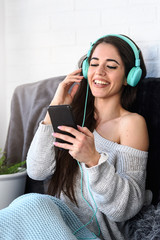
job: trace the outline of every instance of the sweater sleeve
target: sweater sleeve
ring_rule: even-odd
[[[41,123],[40,123],[36,133],[31,143],[27,156],[27,173],[29,177],[35,180],[44,180],[46,179],[53,174],[55,165],[55,157],[54,144],[53,146],[54,139],[52,135],[53,129],[51,125],[45,125]]]
[[[115,152],[102,153],[100,160],[98,165],[90,168],[88,168],[83,164],[84,174],[88,175],[90,190],[96,203],[98,210],[104,214],[112,221],[118,222],[125,221],[136,215],[143,205],[144,202],[145,192],[146,166],[148,153],[135,149],[130,148],[125,146],[120,146],[123,147]]]

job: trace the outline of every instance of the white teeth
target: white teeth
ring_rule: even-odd
[[[109,83],[99,80],[95,80],[95,82],[94,80],[95,84],[99,84],[108,85]]]

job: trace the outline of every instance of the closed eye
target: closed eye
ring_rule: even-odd
[[[113,66],[107,65],[106,67],[110,69],[116,69],[117,67],[118,66]],[[99,66],[99,64],[95,64],[91,63],[90,66],[95,67]]]
[[[111,66],[107,65],[108,68],[112,69],[116,69],[118,67],[116,66]]]
[[[98,66],[98,64],[90,64],[90,66]]]

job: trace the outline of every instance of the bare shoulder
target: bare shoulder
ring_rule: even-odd
[[[125,114],[121,117],[119,129],[120,131],[120,142],[122,145],[126,145],[143,151],[148,151],[149,143],[148,132],[146,122],[144,118],[140,115],[136,113],[125,112],[127,113]]]

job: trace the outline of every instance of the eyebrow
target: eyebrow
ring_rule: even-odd
[[[113,59],[106,59],[106,61],[114,62],[118,64],[119,65],[121,64],[117,63],[119,62]],[[93,57],[93,59],[92,57],[90,61],[94,59],[95,60],[99,60],[99,58]]]

